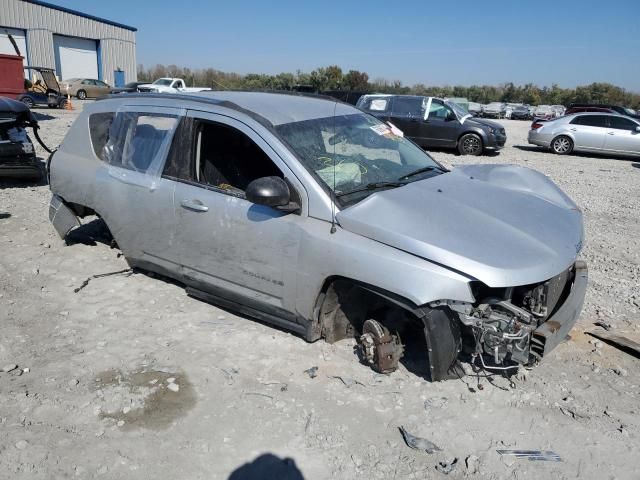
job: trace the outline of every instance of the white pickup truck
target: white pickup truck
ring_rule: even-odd
[[[138,86],[137,89],[139,92],[160,93],[196,92],[198,92],[210,90],[210,88],[196,87],[186,87],[183,79],[179,78],[159,78],[151,84],[143,84]]]

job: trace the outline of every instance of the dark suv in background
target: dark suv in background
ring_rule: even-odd
[[[456,148],[461,155],[480,155],[486,151],[496,151],[503,147],[506,141],[505,129],[501,124],[485,119],[473,118],[470,113],[457,104],[434,97],[372,94],[362,96],[357,103],[358,108],[385,121],[389,121],[402,130],[405,136],[423,148]]]

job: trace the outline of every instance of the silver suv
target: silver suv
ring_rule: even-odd
[[[382,372],[394,371],[400,361],[418,360],[433,381],[449,377],[462,358],[489,369],[507,369],[535,362],[566,337],[581,311],[588,276],[584,262],[577,260],[583,237],[581,210],[545,176],[533,170],[509,165],[477,165],[447,170],[393,127],[346,104],[317,97],[251,92],[212,92],[208,93],[116,96],[87,105],[50,161],[51,206],[50,219],[63,239],[83,216],[100,215],[131,266],[169,276],[185,284],[189,294],[295,332],[310,342],[323,338],[330,342],[357,335],[362,360]]]

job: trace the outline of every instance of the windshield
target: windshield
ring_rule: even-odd
[[[633,116],[637,115],[636,111],[632,109],[628,108],[623,108],[624,111],[626,115],[630,115]]]
[[[153,82],[154,85],[169,86],[171,85],[172,81],[172,79],[166,79],[162,78]]]
[[[371,116],[364,114],[352,114],[333,117],[321,118],[285,124],[276,127],[277,132],[296,154],[307,170],[311,171],[327,189],[335,193],[339,203],[344,206],[354,203],[369,195],[378,188],[394,187],[441,173],[445,170],[426,153],[410,141],[396,134],[390,125],[383,123]]]
[[[468,111],[458,104],[454,102],[450,101],[445,102],[445,104],[451,108],[454,112],[459,120],[462,120],[463,117],[468,116],[470,115]]]

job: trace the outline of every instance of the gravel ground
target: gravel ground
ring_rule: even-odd
[[[390,376],[377,375],[356,361],[352,342],[308,344],[294,336],[190,298],[179,285],[138,273],[97,278],[77,293],[73,292],[91,275],[127,269],[126,262],[109,245],[96,221],[65,246],[47,221],[49,194],[48,186],[0,182],[0,369],[0,404],[0,478],[23,479],[94,478],[134,479],[159,478],[210,479],[242,478],[371,479],[451,477],[589,479],[638,478],[640,374],[638,359],[583,334],[599,320],[613,325],[611,330],[639,341],[640,276],[639,161],[583,156],[559,157],[526,145],[528,122],[504,121],[509,143],[497,156],[473,158],[434,151],[433,156],[448,165],[472,163],[514,163],[537,169],[548,175],[582,207],[586,222],[586,244],[583,255],[590,267],[590,283],[584,311],[570,338],[539,365],[512,378],[469,378],[432,384],[402,369]],[[78,112],[40,110],[43,140],[53,147],[59,143]],[[496,448],[554,450],[562,462],[534,462],[498,456]],[[443,449],[431,455],[407,448],[397,428],[402,425],[411,433],[428,439]],[[256,474],[264,466],[281,473]],[[315,379],[303,371],[318,366]]]

